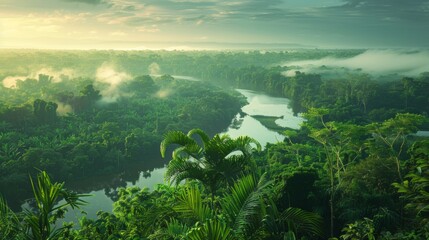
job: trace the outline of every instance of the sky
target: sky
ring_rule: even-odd
[[[429,47],[429,0],[0,0],[0,48],[42,48],[65,49],[124,49],[128,50],[139,49],[192,49],[216,47],[258,46],[265,47],[272,45],[319,48],[414,48]]]

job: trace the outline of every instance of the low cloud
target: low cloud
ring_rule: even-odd
[[[57,102],[57,106],[58,105],[56,112],[57,110],[58,115],[63,116],[67,115],[68,114],[73,112],[73,109],[71,105],[62,103],[61,102]]]
[[[160,64],[158,64],[155,62],[154,62],[150,64],[148,68],[148,70],[151,76],[152,75],[160,75],[161,71],[161,69],[159,65]]]
[[[325,58],[317,60],[310,60],[290,62],[286,62],[281,65],[291,67],[291,71],[283,73],[288,76],[294,75],[291,73],[298,70],[304,72],[317,72],[321,66],[325,66],[329,68],[345,68],[351,70],[360,70],[363,72],[376,75],[391,74],[397,73],[402,75],[415,76],[423,72],[429,72],[429,51],[415,51],[411,52],[387,50],[368,50],[361,54],[350,58]]]
[[[172,91],[172,89],[163,89],[159,90],[155,95],[157,98],[166,98],[171,95]]]
[[[55,82],[60,82],[62,81],[64,77],[73,78],[76,76],[76,71],[70,68],[64,68],[60,70],[54,70],[53,68],[47,67],[49,68],[43,68],[33,73],[30,77],[33,78],[38,79],[39,74],[43,74],[52,77],[52,81]]]
[[[125,72],[118,71],[114,65],[110,63],[104,63],[96,70],[96,81],[108,85],[108,87],[101,92],[103,97],[102,101],[107,102],[114,102],[123,95],[118,88],[119,85],[124,82],[133,79],[130,75]]]
[[[65,78],[72,78],[76,76],[76,74],[74,70],[69,68],[64,68],[60,70],[56,70],[52,68],[48,67],[47,67],[34,71],[30,74],[27,76],[9,76],[5,78],[4,78],[2,82],[4,87],[9,88],[16,88],[16,82],[19,80],[34,79],[39,80],[39,75],[41,74],[50,76],[51,80],[53,83],[60,82]]]
[[[27,78],[26,76],[9,76],[5,78],[4,78],[2,82],[4,87],[9,88],[16,88],[16,82],[19,80],[23,80]]]

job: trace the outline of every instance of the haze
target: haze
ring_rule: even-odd
[[[398,0],[264,0],[231,1],[223,0],[47,0],[0,0],[0,48],[42,48],[65,49],[165,49],[169,50],[178,49],[270,48],[291,47],[352,48],[393,48],[428,47],[429,32],[426,27],[429,20],[429,0],[402,1]]]

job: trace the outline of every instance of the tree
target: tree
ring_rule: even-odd
[[[379,157],[384,157],[392,159],[396,163],[397,173],[401,182],[403,181],[401,164],[400,160],[409,138],[411,134],[418,132],[418,127],[428,120],[424,116],[416,114],[405,113],[403,114],[398,114],[393,118],[387,120],[382,123],[373,123],[369,125],[369,131],[373,133],[373,139],[368,143],[373,152],[371,152]]]
[[[353,85],[355,85],[356,97],[357,101],[362,104],[364,113],[368,112],[367,111],[368,103],[371,98],[375,96],[376,92],[377,86],[375,82],[370,80],[368,76],[363,76],[363,77],[356,80]]]
[[[392,184],[397,188],[398,193],[402,194],[401,198],[405,199],[406,203],[405,208],[413,215],[411,219],[415,219],[418,226],[421,227],[429,223],[429,140],[423,140],[413,144],[413,146],[410,150],[412,157],[413,169],[405,176],[405,180],[400,183],[396,183]]]
[[[82,95],[73,99],[72,105],[75,111],[79,112],[83,111],[92,110],[95,105],[96,102],[100,100],[102,96],[101,95],[99,90],[96,90],[92,84],[87,84],[80,92],[81,94]]]
[[[375,233],[374,225],[372,220],[367,218],[362,219],[364,220],[360,220],[353,223],[347,225],[347,227],[343,228],[343,235],[341,235],[341,239],[344,240],[353,240],[357,239],[362,240],[375,240],[374,231]]]
[[[416,83],[413,78],[408,77],[404,77],[401,81],[403,85],[403,91],[402,96],[405,97],[405,108],[408,108],[409,100],[411,97],[415,95],[416,87]]]
[[[144,76],[139,76],[135,78],[124,86],[125,90],[133,93],[137,95],[142,97],[149,96],[155,92],[158,88],[151,76],[147,75],[142,75]]]
[[[341,174],[346,171],[346,166],[358,158],[363,151],[363,145],[362,138],[366,133],[362,127],[352,124],[332,122],[325,122],[324,117],[329,111],[326,109],[313,109],[315,108],[309,110],[306,115],[310,120],[308,126],[310,130],[309,136],[315,140],[323,146],[323,153],[325,154],[327,162],[327,169],[330,185],[330,189],[329,193],[330,197],[329,203],[330,207],[330,219],[331,237],[333,236],[334,226],[334,206],[335,194],[341,182]],[[315,119],[320,119],[320,123],[315,123],[316,127],[311,125]],[[318,129],[317,125],[322,126]]]
[[[94,102],[100,99],[101,97],[100,92],[99,90],[95,90],[94,86],[92,84],[88,84],[90,85],[87,85],[80,91],[81,95],[87,98],[89,102]]]
[[[282,212],[278,212],[273,201],[276,195],[272,188],[274,183],[268,180],[265,174],[259,177],[251,174],[244,176],[236,181],[235,184],[226,189],[224,194],[219,198],[219,208],[212,211],[204,200],[203,196],[198,187],[185,187],[179,195],[174,210],[181,215],[176,218],[180,221],[172,220],[167,224],[167,231],[159,231],[153,235],[151,239],[159,239],[160,236],[174,235],[180,239],[193,239],[197,240],[208,239],[283,239],[287,235],[306,235],[311,237],[318,236],[323,236],[321,217],[316,214],[308,212],[295,208],[289,208]]]
[[[34,114],[37,120],[41,123],[47,123],[54,122],[57,117],[56,111],[59,105],[53,102],[47,102],[43,100],[37,99],[36,99],[33,104]]]
[[[3,240],[10,239],[23,238],[22,233],[22,229],[20,228],[20,224],[18,216],[10,209],[6,202],[0,194],[0,239]]]
[[[64,188],[64,183],[52,183],[48,174],[44,170],[37,175],[37,182],[35,183],[31,177],[30,180],[36,203],[36,211],[25,210],[23,222],[26,235],[31,239],[40,240],[53,239],[65,230],[64,226],[58,229],[52,228],[52,227],[58,218],[62,218],[65,212],[67,207],[78,208],[85,203],[87,203],[80,198],[88,195],[77,194],[73,192],[69,191]],[[64,198],[65,204],[57,205],[58,198]]]
[[[255,148],[259,151],[261,147],[257,141],[247,136],[238,137],[237,139],[232,139],[227,135],[221,136],[217,134],[211,139],[200,129],[194,129],[185,134],[179,131],[171,131],[166,134],[160,146],[161,155],[165,158],[165,153],[169,144],[179,144],[180,146],[173,151],[171,160],[167,167],[166,178],[169,182],[174,182],[178,185],[182,180],[189,179],[194,179],[200,181],[211,193],[213,201],[217,188],[223,183],[229,185],[241,174],[249,171],[254,168],[254,163],[251,158],[251,154]],[[195,134],[199,135],[202,142],[202,146],[198,145],[197,141],[191,137]]]

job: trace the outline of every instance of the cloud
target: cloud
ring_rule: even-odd
[[[124,32],[120,31],[114,31],[116,32],[111,32],[110,35],[113,36],[124,36],[128,35]]]
[[[142,32],[153,33],[158,32],[161,30],[156,26],[158,25],[152,25],[150,26],[141,26],[136,28],[136,29],[138,32]]]
[[[245,42],[252,38],[254,42],[296,42],[301,41],[305,44],[332,47],[353,46],[358,45],[363,47],[384,46],[427,46],[429,14],[429,0],[311,0],[305,1],[297,0],[91,0],[0,0],[0,20],[2,39],[5,46],[14,47],[63,46],[67,48],[100,48],[101,44],[96,44],[94,40],[110,45],[105,37],[111,33],[121,31],[127,35],[115,36],[115,41],[121,41],[125,45],[132,39],[142,42],[159,41],[168,41],[173,37],[179,41],[193,41],[200,36],[209,36],[212,41],[228,41]],[[86,34],[94,29],[99,33],[95,35]]]
[[[96,70],[96,81],[108,85],[108,87],[101,92],[103,97],[102,102],[115,102],[118,98],[122,96],[122,94],[117,87],[122,83],[131,79],[131,76],[124,72],[117,71],[115,66],[113,64],[105,62]]]
[[[355,7],[355,8],[374,7],[381,7],[386,8],[393,7],[408,8],[412,8],[419,7],[423,6],[429,2],[428,0],[414,0],[410,1],[396,0],[343,0],[343,2],[345,2],[344,6]]]
[[[55,82],[60,82],[62,81],[64,77],[72,78],[76,77],[76,71],[70,68],[64,68],[60,70],[54,70],[54,69],[50,67],[46,67],[32,73],[29,77],[30,78],[38,79],[39,74],[43,74],[52,77],[52,81]]]
[[[139,11],[145,8],[145,4],[141,3],[140,1],[124,0],[104,0],[104,4],[105,2],[108,6],[116,11]]]
[[[172,89],[162,89],[160,90],[156,93],[155,94],[156,97],[161,98],[166,98],[171,95],[172,91]]]
[[[383,20],[390,21],[396,19],[416,20],[421,19],[429,20],[429,0],[414,0],[410,1],[396,0],[343,0],[344,4],[339,6],[341,9],[360,14],[365,15],[379,16]]]
[[[73,109],[71,105],[62,103],[61,102],[57,102],[58,107],[57,108],[57,112],[60,116],[64,116],[68,114],[68,113],[72,113],[73,111]]]
[[[142,24],[155,24],[179,22],[191,22],[197,25],[208,22],[214,22],[227,20],[242,19],[246,20],[255,18],[276,20],[280,18],[283,19],[293,16],[302,16],[302,13],[294,15],[291,11],[281,7],[283,0],[250,0],[246,1],[208,0],[149,0],[142,3],[135,0],[104,0],[111,9],[98,15],[97,19],[102,22],[106,22],[109,24],[124,24],[132,26],[138,26]]]
[[[361,54],[350,58],[325,58],[317,60],[313,60],[290,62],[285,63],[282,65],[294,68],[290,71],[286,72],[285,75],[289,75],[296,70],[307,72],[315,72],[319,71],[319,67],[323,66],[335,68],[346,68],[352,70],[360,70],[366,73],[378,75],[399,73],[398,74],[411,76],[415,76],[423,72],[429,72],[429,51],[417,51],[411,52],[387,50],[368,50]]]
[[[152,75],[159,75],[161,71],[161,69],[159,65],[160,64],[158,64],[155,62],[151,63],[148,67],[148,70],[151,76]]]
[[[103,1],[101,0],[64,0],[62,1],[69,2],[77,2],[90,4],[97,5],[95,4],[99,4]]]
[[[202,25],[204,22],[204,20],[200,19],[196,22],[196,25]]]
[[[64,68],[60,70],[55,70],[50,67],[46,67],[38,70],[36,70],[32,72],[27,76],[8,76],[4,78],[2,82],[4,87],[9,88],[16,88],[16,82],[19,80],[34,79],[38,80],[39,78],[39,74],[47,75],[51,77],[51,81],[55,83],[56,82],[61,82],[65,77],[72,78],[76,76],[74,70],[69,68]]]
[[[9,88],[16,88],[16,82],[19,80],[24,80],[28,77],[22,76],[9,76],[5,78],[4,78],[2,82],[4,87]]]

